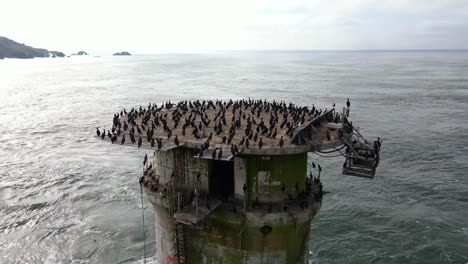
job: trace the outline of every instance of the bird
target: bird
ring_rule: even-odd
[[[281,136],[279,143],[280,148],[282,148],[284,144],[283,136]]]
[[[216,155],[217,148],[216,147],[213,151],[212,155],[212,159],[215,159]]]
[[[105,137],[106,136],[105,131],[101,134],[101,139],[103,140]]]
[[[98,127],[96,129],[96,133],[99,138],[101,133]]]
[[[220,160],[222,156],[222,149],[220,148],[218,152],[218,160]]]
[[[155,145],[155,141],[152,137],[151,142],[151,147],[154,147]]]
[[[140,148],[142,144],[142,139],[143,138],[139,137],[138,144],[138,148]]]
[[[261,136],[258,143],[259,149],[261,149],[263,145],[263,143],[262,138]]]
[[[244,182],[243,189],[244,193],[246,193],[247,189],[247,187],[245,183]]]
[[[145,154],[143,164],[145,167],[147,160],[147,154]]]
[[[121,144],[122,146],[125,142],[125,135],[123,135],[121,140]]]
[[[346,104],[349,109],[350,106],[350,102],[348,97],[347,100]]]
[[[167,139],[171,139],[170,138],[172,134],[172,132],[170,129],[167,136]]]
[[[320,173],[322,170],[321,166],[320,165],[319,163],[318,165],[318,169]]]
[[[244,143],[245,139],[243,136],[239,144],[239,146],[242,146]]]
[[[316,168],[316,166],[314,162],[312,162],[312,167],[315,168]]]
[[[162,139],[157,139],[157,145],[159,151],[162,147]]]
[[[175,135],[174,142],[176,145],[177,146],[179,146],[179,141],[177,135]]]

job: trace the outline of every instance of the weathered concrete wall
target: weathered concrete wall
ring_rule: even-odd
[[[240,200],[244,200],[245,193],[243,189],[245,182],[246,184],[247,174],[247,163],[246,159],[238,157],[235,157],[234,160],[234,194],[235,198]]]
[[[153,163],[153,166],[155,174],[159,176],[159,180],[160,184],[164,185],[165,184],[171,180],[171,174],[173,173],[174,163],[174,152],[171,150],[167,151],[155,151]]]
[[[196,229],[191,229],[190,234],[189,247],[187,252],[190,263],[277,263],[286,263],[295,264],[303,262],[303,258],[308,238],[310,227],[310,222],[321,206],[317,205],[305,210],[300,216],[289,214],[284,212],[268,214],[262,221],[251,220],[249,215],[234,213],[232,211],[220,208],[213,212],[204,222],[202,230]],[[270,226],[273,230],[266,235],[260,231],[263,226]]]
[[[195,187],[201,191],[208,192],[209,181],[208,183],[209,175],[209,160],[194,158],[193,151],[192,149],[184,148],[180,148],[163,151],[155,151],[154,155],[153,166],[155,174],[160,176],[160,184],[163,185],[170,181],[172,173],[177,177],[177,185],[183,186],[187,189],[192,189]],[[197,174],[200,173],[200,180],[197,179]]]
[[[194,158],[194,154],[192,149],[184,148],[186,152],[185,161],[186,167],[185,165],[185,170],[186,170],[185,174],[188,175],[187,179],[186,186],[190,188],[196,187],[199,190],[203,192],[208,192],[209,184],[209,171],[210,167],[209,160],[204,159]],[[197,179],[197,174],[200,174],[200,180]]]
[[[288,197],[289,193],[292,197],[296,197],[298,193],[296,189],[296,183],[298,187],[299,192],[305,190],[305,181],[307,173],[307,153],[279,156],[246,156],[247,163],[248,183],[247,182],[249,200],[253,200],[257,199],[261,202],[278,202]],[[286,189],[284,193],[282,191],[282,184],[284,184]]]

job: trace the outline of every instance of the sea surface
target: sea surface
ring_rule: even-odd
[[[375,52],[224,52],[200,54],[172,54],[123,57],[75,57],[58,59],[0,60],[0,263],[143,263],[145,241],[149,263],[155,263],[154,219],[153,210],[146,198],[142,207],[138,179],[141,174],[143,155],[148,151],[106,143],[95,138],[96,127],[110,127],[114,112],[154,102],[203,99],[234,99],[249,98],[291,101],[299,105],[330,108],[334,102],[340,110],[348,97],[351,102],[350,120],[369,138],[381,137],[383,141],[380,165],[374,180],[341,175],[342,157],[325,158],[310,153],[310,160],[322,164],[325,195],[320,213],[312,222],[310,239],[308,243],[309,263],[468,263],[468,51],[431,51]],[[144,208],[146,242],[143,238],[142,208]]]

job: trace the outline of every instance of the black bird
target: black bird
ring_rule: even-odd
[[[177,146],[179,146],[179,141],[177,135],[175,135],[174,142],[176,145]]]
[[[217,148],[215,148],[212,154],[212,159],[215,159],[216,155]]]
[[[151,142],[151,147],[154,147],[155,145],[155,141],[152,137]]]
[[[226,136],[223,136],[221,144],[225,144],[227,139]]]
[[[314,162],[312,162],[312,167],[315,168],[316,168],[316,166]]]
[[[222,156],[222,150],[220,147],[218,154],[218,160],[220,160]]]
[[[245,139],[243,136],[239,144],[239,146],[242,146],[244,143]]]
[[[322,170],[321,166],[320,165],[319,163],[318,165],[318,169],[320,173]]]
[[[122,146],[125,142],[125,135],[123,135],[121,140],[121,144]]]
[[[245,142],[246,147],[248,150],[249,146],[249,139],[246,139]]]
[[[142,144],[142,139],[143,138],[139,137],[138,144],[138,148],[140,148]]]
[[[247,189],[246,183],[245,185],[244,183],[243,188],[244,193],[246,193]]]
[[[99,129],[99,128],[96,128],[96,133],[99,138],[101,133]]]
[[[350,106],[350,102],[348,97],[347,100],[346,104],[349,109]]]
[[[162,139],[157,139],[157,145],[159,151],[162,147]]]
[[[116,140],[117,142],[117,135],[115,134],[113,134],[111,138],[111,143],[113,144]]]
[[[261,149],[263,145],[263,143],[262,138],[261,136],[258,143],[259,149]]]
[[[145,154],[143,164],[145,167],[147,160],[147,154]]]
[[[281,136],[279,143],[280,148],[282,148],[282,147],[284,144],[283,136]]]
[[[170,129],[168,133],[167,139],[171,139],[170,138],[172,134],[172,132]]]
[[[106,136],[105,131],[101,134],[101,139],[103,140],[105,137]]]

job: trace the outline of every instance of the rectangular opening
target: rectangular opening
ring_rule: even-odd
[[[234,193],[234,161],[211,160],[211,166],[209,178],[209,187],[210,197],[225,200],[233,197]]]

